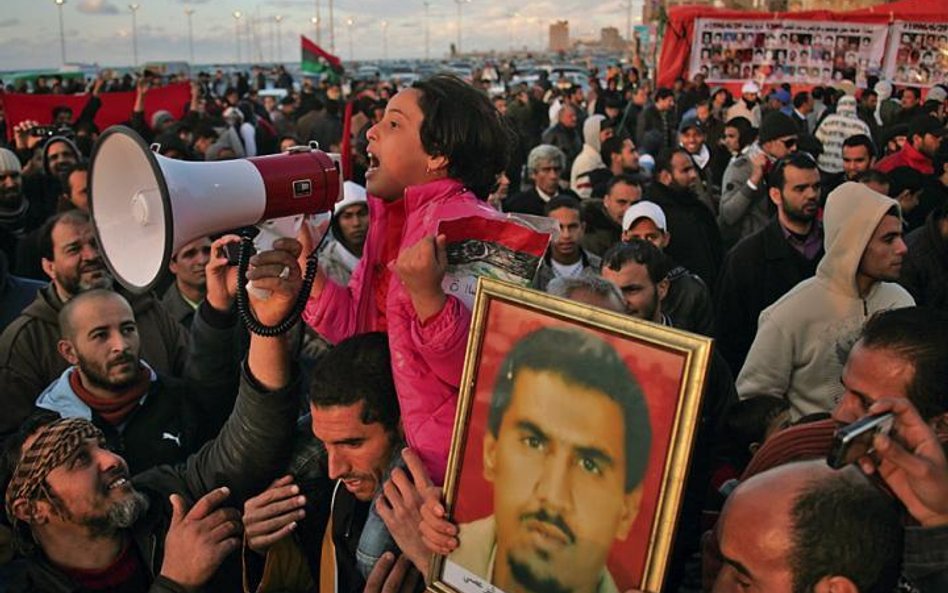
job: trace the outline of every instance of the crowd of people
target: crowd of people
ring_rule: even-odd
[[[197,75],[183,118],[162,110],[145,119],[145,103],[158,78],[92,81],[82,113],[57,106],[52,129],[32,121],[0,122],[8,143],[0,147],[0,353],[5,517],[0,526],[0,591],[305,591],[367,593],[423,590],[435,556],[465,548],[442,496],[471,319],[468,307],[440,287],[447,268],[445,237],[437,235],[439,221],[496,211],[550,217],[558,227],[530,287],[567,299],[715,339],[663,591],[804,593],[948,591],[948,210],[948,88],[897,88],[883,79],[802,90],[744,82],[739,96],[706,85],[702,75],[659,88],[633,67],[591,72],[588,87],[541,77],[489,96],[487,79],[435,75],[403,89],[385,81],[294,80],[280,68],[281,100],[265,92],[265,73]],[[350,150],[351,169],[324,242],[305,230],[250,258],[250,308],[261,323],[276,324],[294,309],[309,252],[319,246],[319,269],[298,324],[285,336],[267,337],[245,331],[236,314],[237,272],[226,255],[237,234],[195,238],[177,250],[157,291],[133,295],[113,280],[98,245],[89,211],[87,162],[100,131],[93,122],[103,93],[124,89],[137,93],[127,124],[168,158],[208,162],[270,154],[315,141],[326,151]],[[488,550],[484,563],[509,593],[587,593],[610,590],[539,553],[518,569],[511,557]],[[839,471],[825,464],[837,428],[884,411],[894,415],[894,432],[874,437],[874,453]],[[546,359],[523,363],[533,378],[546,372],[586,394],[599,389],[570,363]],[[572,510],[550,507],[532,519],[545,538]],[[509,82],[513,65],[490,69]]]

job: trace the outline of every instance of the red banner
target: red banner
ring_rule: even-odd
[[[0,102],[3,106],[7,123],[8,139],[12,139],[13,127],[24,120],[34,120],[43,125],[52,124],[52,110],[59,105],[71,108],[76,119],[89,100],[91,95],[87,94],[75,95],[65,95],[5,93],[0,92]],[[185,82],[173,84],[149,90],[145,97],[145,121],[150,123],[152,114],[159,110],[167,110],[177,119],[183,117],[190,101],[190,84]],[[104,93],[100,95],[102,104],[94,120],[99,129],[103,130],[110,126],[128,121],[131,117],[135,99],[135,91],[128,92]]]

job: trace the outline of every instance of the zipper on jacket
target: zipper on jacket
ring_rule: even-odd
[[[868,309],[868,305],[866,299],[863,298],[862,301],[863,307],[864,317],[868,317],[869,314]]]

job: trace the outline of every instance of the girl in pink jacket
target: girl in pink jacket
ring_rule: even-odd
[[[496,212],[484,201],[506,163],[510,140],[499,114],[483,94],[453,76],[438,75],[403,90],[390,100],[382,120],[367,132],[370,167],[365,175],[370,207],[370,225],[361,260],[347,286],[335,284],[319,273],[302,318],[331,343],[362,332],[387,331],[406,442],[420,455],[434,481],[443,483],[450,445],[471,313],[457,298],[445,294],[441,286],[447,265],[444,236],[436,236],[439,221],[468,216],[492,216]]]

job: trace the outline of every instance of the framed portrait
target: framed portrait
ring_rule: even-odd
[[[429,582],[437,593],[617,593],[633,588],[659,592],[665,575],[699,419],[700,403],[711,351],[711,339],[492,280],[481,279],[477,291],[444,492],[448,514],[459,527],[459,546],[451,555],[434,559]]]

